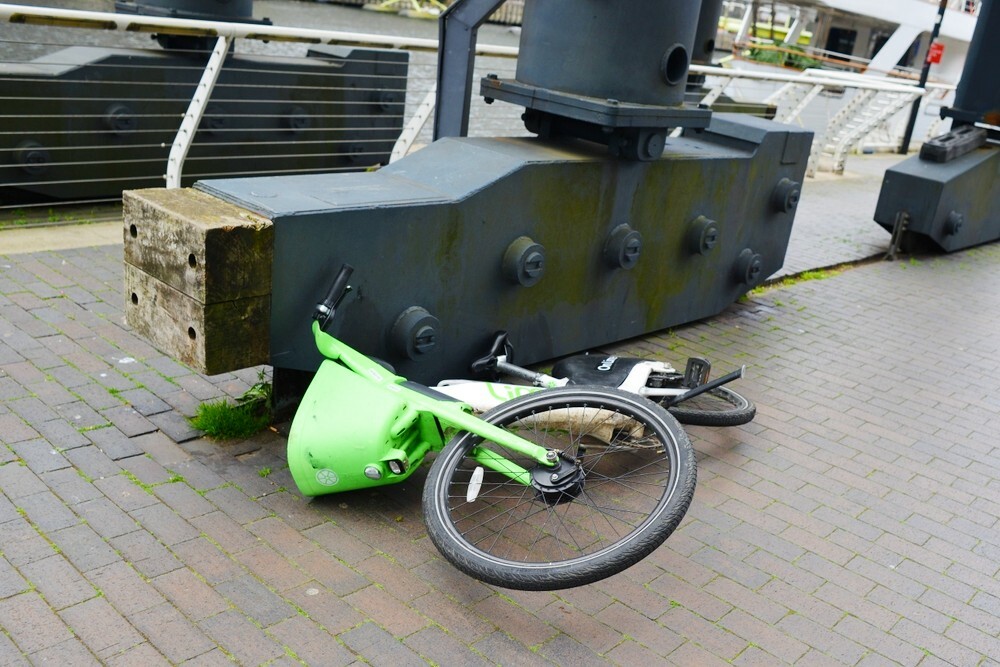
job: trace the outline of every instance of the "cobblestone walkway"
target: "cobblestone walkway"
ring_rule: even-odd
[[[220,445],[201,438],[185,420],[202,400],[240,395],[257,380],[258,369],[212,377],[193,374],[137,338],[122,323],[120,245],[0,257],[0,664],[374,664],[634,664],[963,665],[1000,664],[1000,455],[996,446],[1000,425],[1000,246],[991,245],[952,255],[856,266],[838,274],[757,294],[712,319],[617,347],[681,363],[688,354],[705,354],[720,370],[747,363],[748,375],[738,387],[759,405],[755,422],[732,429],[689,428],[699,457],[699,481],[693,506],[678,531],[652,557],[608,581],[557,593],[520,593],[486,586],[455,571],[430,546],[419,515],[420,470],[406,486],[306,501],[295,491],[284,463],[284,436],[274,431],[240,444]],[[853,223],[862,235],[874,224],[861,216]]]

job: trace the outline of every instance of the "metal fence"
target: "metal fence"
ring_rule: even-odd
[[[4,25],[0,47],[0,210],[60,202],[116,200],[123,189],[186,185],[203,178],[374,169],[430,141],[437,44],[435,39],[379,34],[170,19],[0,4],[0,25]],[[842,111],[858,95],[912,99],[923,92],[911,85],[865,77],[833,79],[828,71],[796,76],[697,66],[692,70],[707,77],[706,104],[727,93],[738,99],[769,102],[779,107],[779,119],[813,128],[819,140],[834,137],[833,123],[845,125]],[[884,149],[896,141],[892,115],[887,112],[837,140],[830,160],[817,153],[814,166],[842,171],[846,156],[872,139]],[[519,106],[486,103],[473,92],[469,133],[474,136],[526,136]],[[479,45],[474,81],[490,72],[513,79],[517,47]],[[179,33],[194,41],[196,48],[158,48],[149,36]],[[860,111],[871,111],[873,104],[853,104]]]

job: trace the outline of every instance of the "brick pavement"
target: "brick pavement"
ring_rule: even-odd
[[[454,571],[429,544],[420,517],[421,471],[403,486],[305,501],[297,493],[285,467],[281,428],[238,444],[217,444],[201,438],[184,420],[203,399],[239,395],[257,380],[258,368],[214,377],[196,375],[135,337],[122,323],[120,245],[0,256],[0,664],[314,664],[637,664],[965,665],[1000,664],[1000,546],[999,363],[1000,246],[991,245],[948,256],[862,264],[830,277],[763,292],[711,319],[615,347],[680,362],[689,354],[707,354],[720,369],[747,363],[749,371],[739,388],[758,404],[758,417],[744,428],[689,428],[700,460],[695,502],[678,531],[653,556],[610,580],[558,593],[522,593],[486,586]],[[861,210],[853,218],[858,235],[873,225]]]

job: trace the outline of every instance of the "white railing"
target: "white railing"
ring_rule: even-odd
[[[437,40],[416,37],[158,17],[0,4],[0,209],[19,207],[39,193],[72,191],[69,201],[113,199],[88,193],[107,189],[107,165],[115,167],[117,190],[149,187],[151,179],[172,188],[199,178],[338,170],[320,166],[316,156],[357,163],[342,169],[371,168],[377,164],[365,156],[377,152],[385,163],[405,120],[417,110],[404,99],[421,99],[434,86]],[[271,102],[267,82],[253,80],[273,73],[291,75],[306,68],[306,83],[295,82],[288,96],[310,109],[310,119],[276,118],[287,111],[256,111],[268,121],[248,129],[249,107]],[[386,64],[354,57],[347,65],[382,67],[379,74],[347,74],[339,71],[343,64],[326,54],[367,48],[408,52],[410,57],[408,78],[385,72]],[[215,46],[213,55],[147,47],[150,34],[202,37]],[[250,65],[249,83],[218,82],[219,76],[231,63],[225,56],[235,42],[237,55],[267,60],[267,67]],[[490,62],[506,61],[504,76],[512,70],[516,47],[479,44],[476,52]],[[385,96],[378,121],[390,121],[395,130],[374,126],[366,106],[351,98]],[[238,168],[222,171],[206,156],[209,151],[242,151]],[[94,45],[107,48],[107,53],[129,58],[133,66],[86,60],[95,52]],[[293,139],[271,127],[277,122],[299,122]],[[128,139],[108,141],[110,125],[128,129]],[[276,167],[279,154],[301,162],[293,167]],[[341,90],[346,101],[330,102],[330,89]],[[157,71],[147,78],[128,75],[129,70]],[[328,138],[336,130],[355,134],[349,139]],[[191,81],[184,90],[175,83]]]
[[[0,4],[0,24],[83,28],[128,36],[173,33],[206,37],[215,41],[215,57],[209,59],[200,82],[186,101],[187,111],[178,112],[172,140],[162,140],[160,145],[171,152],[161,158],[166,167],[163,176],[168,187],[179,187],[192,143],[205,114],[218,119],[211,111],[212,93],[230,43],[238,39],[262,45],[329,45],[404,50],[413,54],[426,54],[427,59],[415,68],[411,62],[406,108],[397,112],[402,130],[389,159],[399,158],[427,139],[425,124],[432,115],[436,40],[411,37],[237,23],[190,20]],[[746,101],[763,101],[777,106],[777,121],[806,125],[803,119],[811,103],[833,91],[844,97],[866,91],[915,99],[926,91],[904,81],[855,76],[824,70],[810,70],[798,75],[790,74],[694,66],[691,71],[705,76],[709,87],[704,103],[712,103],[721,95],[753,81],[771,87],[767,93]],[[519,120],[520,110],[507,105],[481,106],[479,111],[473,108],[473,125],[485,125],[487,135],[526,134]],[[516,47],[478,45],[477,54],[502,65],[501,76],[511,74],[517,51]],[[0,117],[27,122],[38,114],[22,107],[32,104],[30,95],[0,100]],[[45,71],[69,68],[73,64],[48,57],[33,61],[20,61],[14,69],[37,72],[34,80],[43,81]],[[79,167],[83,184],[87,182],[87,165],[115,159],[113,148],[107,156],[61,162]],[[253,154],[247,156],[248,167],[229,173],[198,173],[197,177],[241,176],[268,171],[252,168]],[[841,150],[834,162],[842,165],[848,150],[861,144],[863,137],[840,139]],[[492,114],[503,106],[511,107],[509,116],[477,123],[476,113]],[[255,136],[240,146],[248,149],[282,142]],[[27,171],[32,168],[31,147],[18,146],[18,155]],[[887,119],[879,119],[866,130],[884,132]],[[830,132],[824,127],[815,128],[818,140]],[[299,174],[311,170],[304,168],[286,171]],[[0,209],[6,203],[0,189]],[[193,60],[190,67],[204,67]],[[344,121],[352,117],[348,108]],[[17,130],[0,133],[17,135]],[[0,60],[0,81],[4,77]],[[136,93],[155,97],[157,93]],[[332,143],[316,139],[315,144]],[[888,142],[881,136],[880,146]]]

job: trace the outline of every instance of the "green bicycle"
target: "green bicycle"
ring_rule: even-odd
[[[396,483],[409,478],[431,452],[438,452],[428,473],[423,491],[423,511],[429,537],[445,558],[464,573],[494,585],[525,590],[551,590],[587,584],[615,574],[640,561],[661,545],[680,523],[692,499],[697,475],[691,442],[677,421],[663,408],[641,397],[606,387],[571,386],[524,395],[476,417],[465,404],[402,377],[325,332],[346,293],[353,268],[344,265],[313,315],[314,342],[324,358],[294,417],[288,440],[288,463],[297,487],[306,497]]]

